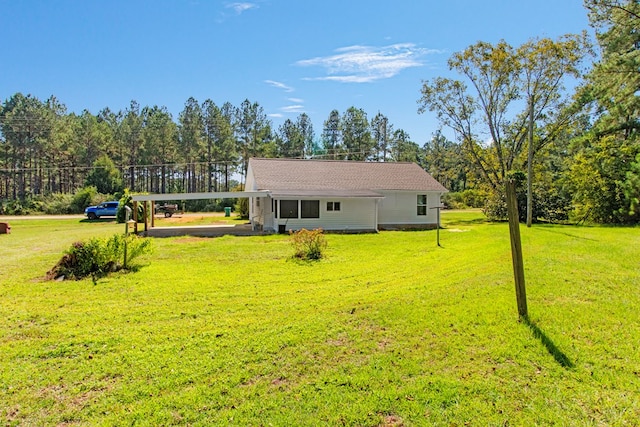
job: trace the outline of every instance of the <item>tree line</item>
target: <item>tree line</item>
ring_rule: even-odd
[[[244,181],[249,157],[276,157],[371,161],[411,161],[419,164],[452,192],[445,200],[450,205],[483,205],[490,218],[506,218],[504,180],[516,180],[523,221],[575,219],[609,223],[635,223],[640,221],[640,120],[640,7],[635,0],[585,0],[585,7],[596,34],[597,60],[590,61],[595,49],[586,34],[568,34],[557,39],[535,38],[515,47],[503,41],[494,44],[479,42],[451,56],[447,64],[460,78],[439,77],[422,82],[418,113],[434,112],[443,127],[453,131],[453,142],[439,129],[422,146],[413,141],[405,131],[397,128],[380,112],[372,116],[353,106],[342,112],[331,110],[318,135],[306,113],[284,121],[276,130],[259,103],[246,100],[239,106],[189,98],[175,119],[164,106],[142,107],[133,100],[125,110],[114,112],[107,107],[98,113],[67,113],[64,104],[54,97],[42,101],[30,95],[14,94],[0,106],[0,200],[23,200],[40,195],[73,193],[88,185],[103,186],[99,191],[111,193],[126,187],[131,191],[159,193],[227,191]]]
[[[81,114],[68,113],[64,104],[53,96],[43,102],[34,96],[15,93],[0,106],[0,200],[23,200],[31,196],[55,193],[73,193],[96,177],[95,170],[106,171],[114,164],[122,179],[122,185],[133,192],[151,192],[156,193],[229,191],[233,184],[233,176],[245,178],[249,157],[316,158],[373,161],[418,161],[419,148],[403,130],[394,128],[385,115],[378,113],[370,120],[364,110],[352,106],[342,114],[335,110],[329,114],[320,137],[316,137],[311,120],[304,112],[293,120],[288,118],[276,130],[259,103],[246,100],[237,107],[228,102],[220,105],[209,99],[201,103],[190,97],[175,121],[166,107],[141,107],[135,100],[124,110],[115,112],[106,107],[96,115],[85,109]],[[113,192],[114,188],[105,188],[105,192]]]

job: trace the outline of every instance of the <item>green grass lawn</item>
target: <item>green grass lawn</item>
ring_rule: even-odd
[[[200,238],[182,237],[154,240],[154,253],[138,259],[139,269],[131,274],[119,273],[98,281],[46,282],[41,279],[73,241],[124,231],[121,224],[72,220],[12,220],[12,235],[0,235],[0,416],[4,425],[174,425],[303,426],[530,425],[638,425],[640,418],[640,228],[587,227],[542,225],[522,229],[530,323],[518,321],[507,224],[488,224],[479,212],[443,212],[442,247],[436,247],[436,231],[396,232],[356,235],[329,235],[326,258],[317,262],[294,261],[289,236]]]

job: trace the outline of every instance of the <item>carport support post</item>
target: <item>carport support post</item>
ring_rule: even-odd
[[[148,223],[149,225],[148,216],[148,201],[144,201],[143,209],[144,221],[144,234],[146,237],[148,230]]]
[[[138,202],[134,200],[133,203],[133,209],[134,229],[134,233],[137,234],[138,234]]]
[[[155,226],[155,201],[151,200],[153,201],[150,201],[151,211],[151,228],[154,228]]]

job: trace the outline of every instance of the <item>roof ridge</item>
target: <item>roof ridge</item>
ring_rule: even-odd
[[[311,159],[289,158],[271,158],[255,157],[251,157],[248,161],[254,160],[277,161],[304,162],[325,162],[346,163],[369,164],[416,164],[418,167],[417,163],[408,161],[377,161],[355,160],[326,159]]]

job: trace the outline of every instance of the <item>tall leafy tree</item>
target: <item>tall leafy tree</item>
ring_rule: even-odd
[[[339,159],[343,150],[342,125],[342,120],[338,110],[332,110],[330,113],[328,118],[323,122],[323,130],[321,138],[324,150],[325,150],[329,158],[334,159]]]
[[[217,156],[215,131],[216,121],[216,114],[219,109],[211,99],[207,99],[202,103],[203,124],[204,128],[203,131],[206,149],[207,177],[207,191],[209,192],[213,191],[214,185],[214,176],[217,168],[214,163],[214,160]]]
[[[312,122],[309,116],[305,113],[301,113],[296,120],[296,125],[300,132],[302,138],[303,144],[303,150],[302,157],[308,157],[312,155],[316,149],[314,139],[315,139],[315,135]]]
[[[202,142],[203,135],[203,120],[201,107],[195,98],[191,97],[186,102],[183,110],[179,115],[179,145],[184,164],[183,177],[183,188],[189,192],[196,192],[196,163]]]
[[[209,174],[208,191],[217,191],[220,187],[220,181],[222,181],[222,186],[227,192],[229,189],[229,182],[230,174],[234,169],[234,164],[237,154],[232,122],[234,114],[234,108],[229,104],[225,104],[222,109],[216,105],[213,101],[207,100],[203,105],[203,109],[205,129],[205,135],[207,143],[207,156],[209,165],[212,161],[214,165]],[[222,179],[217,178],[220,173]],[[212,175],[216,177],[212,182]]]
[[[23,199],[34,190],[33,181],[39,166],[40,155],[42,154],[42,143],[48,139],[53,126],[51,111],[38,99],[30,95],[25,96],[21,93],[17,93],[5,101],[0,112],[0,126],[7,145],[7,157],[9,168],[9,173],[16,177],[12,181],[12,195],[14,199]],[[37,186],[34,191],[39,192]]]
[[[152,192],[167,193],[168,181],[171,177],[169,165],[175,163],[177,154],[176,151],[177,127],[166,107],[153,106],[143,108],[142,112],[143,124],[143,138],[144,148],[150,171],[149,175],[151,179],[150,188]]]
[[[569,179],[579,215],[601,222],[639,222],[640,218],[634,203],[640,195],[634,190],[632,166],[640,150],[640,98],[638,94],[640,90],[640,4],[635,0],[585,0],[591,23],[595,29],[600,50],[600,59],[594,66],[581,90],[579,99],[595,119],[589,132],[572,145],[572,153],[576,161],[571,164]],[[584,174],[597,172],[592,181],[583,180]],[[593,186],[598,183],[597,189]]]
[[[418,144],[412,141],[408,133],[401,129],[398,129],[393,132],[390,149],[390,160],[398,162],[411,162],[419,164],[422,167],[426,169],[423,159],[423,153]]]
[[[423,84],[419,112],[434,111],[442,123],[452,128],[460,138],[462,146],[474,160],[488,183],[498,192],[502,191],[506,193],[518,312],[520,316],[527,316],[527,308],[521,245],[515,191],[516,181],[512,172],[521,167],[521,154],[524,143],[521,139],[513,137],[511,107],[519,95],[517,83],[520,70],[519,61],[513,61],[515,54],[514,49],[502,40],[496,46],[483,42],[479,42],[460,52],[454,54],[449,60],[449,67],[463,75],[471,84],[472,89],[468,89],[467,85],[460,81],[440,77]]]
[[[105,155],[101,155],[93,164],[93,167],[91,171],[88,175],[85,181],[85,186],[94,186],[99,193],[108,194],[114,194],[123,191],[124,187],[121,175],[112,160]]]
[[[295,158],[303,158],[313,153],[314,148],[313,143],[314,134],[312,124],[310,118],[304,112],[294,121],[287,119],[279,127],[276,137],[278,144],[278,154],[280,157]]]
[[[524,144],[523,138],[513,138],[510,126],[514,118],[510,113],[510,106],[519,96],[517,84],[520,70],[519,61],[513,61],[515,50],[503,41],[495,45],[484,42],[479,42],[452,56],[448,62],[450,69],[458,72],[465,77],[471,85],[471,89],[463,81],[440,77],[423,83],[419,112],[423,113],[428,110],[435,112],[441,123],[453,129],[460,141],[463,148],[474,161],[487,182],[494,190],[499,191],[503,188],[508,173],[522,165],[521,155]]]
[[[258,157],[270,154],[267,150],[267,144],[271,142],[271,124],[266,115],[262,107],[256,102],[252,103],[247,98],[241,105],[237,112],[238,116],[237,123],[238,140],[239,144],[241,160],[241,174],[243,178],[243,183],[246,176],[248,162],[251,157]]]
[[[373,155],[373,141],[371,137],[371,131],[366,112],[363,110],[352,106],[347,109],[343,115],[342,120],[342,136],[347,160],[357,160],[362,161],[371,159]]]
[[[125,110],[123,119],[121,123],[122,141],[127,149],[123,151],[127,153],[125,162],[128,166],[129,189],[136,192],[136,168],[139,161],[139,157],[142,145],[142,131],[143,121],[140,112],[140,107],[137,101],[132,100],[128,108]]]
[[[379,112],[375,116],[371,121],[371,125],[372,135],[375,152],[375,161],[387,161],[389,155],[393,132],[393,127],[386,116]]]
[[[66,117],[66,107],[54,97],[51,97],[46,104],[51,113],[52,121],[52,126],[45,143],[42,154],[42,163],[44,170],[44,194],[53,193],[62,191],[59,179],[63,166],[62,161],[58,134]]]
[[[115,112],[106,107],[97,114],[98,122],[107,136],[106,144],[104,154],[107,154],[114,162],[123,175],[126,158],[124,150],[122,121],[123,119],[123,112],[121,111]]]
[[[469,165],[459,144],[449,140],[438,130],[424,146],[424,166],[436,180],[452,192],[465,191],[469,173]]]
[[[619,133],[626,138],[635,137],[640,127],[640,98],[637,94],[640,90],[640,3],[636,0],[585,0],[584,4],[588,11],[591,24],[595,29],[600,51],[601,60],[597,62],[588,77],[588,84],[586,88],[587,97],[595,100],[602,115],[598,131],[602,133]]]
[[[298,126],[290,119],[286,119],[278,128],[276,138],[278,146],[278,156],[286,158],[302,158],[304,155],[304,138]]]
[[[567,77],[576,79],[581,77],[580,65],[589,49],[586,33],[581,35],[566,35],[554,41],[548,38],[528,41],[517,49],[516,58],[521,64],[520,84],[527,106],[527,111],[519,116],[519,121],[515,123],[513,133],[515,138],[527,137],[527,204],[526,223],[530,228],[533,218],[533,171],[535,155],[546,145],[554,141],[560,130],[572,120],[577,111],[567,108],[569,103],[569,94],[565,91],[564,84]],[[538,130],[537,136],[533,131]]]
[[[236,138],[238,122],[237,121],[237,108],[229,102],[225,102],[220,109],[220,131],[219,135],[221,146],[220,145],[221,155],[220,160],[223,165],[224,187],[225,191],[230,191],[230,180],[231,174],[237,170],[239,161],[238,146],[238,141]]]

